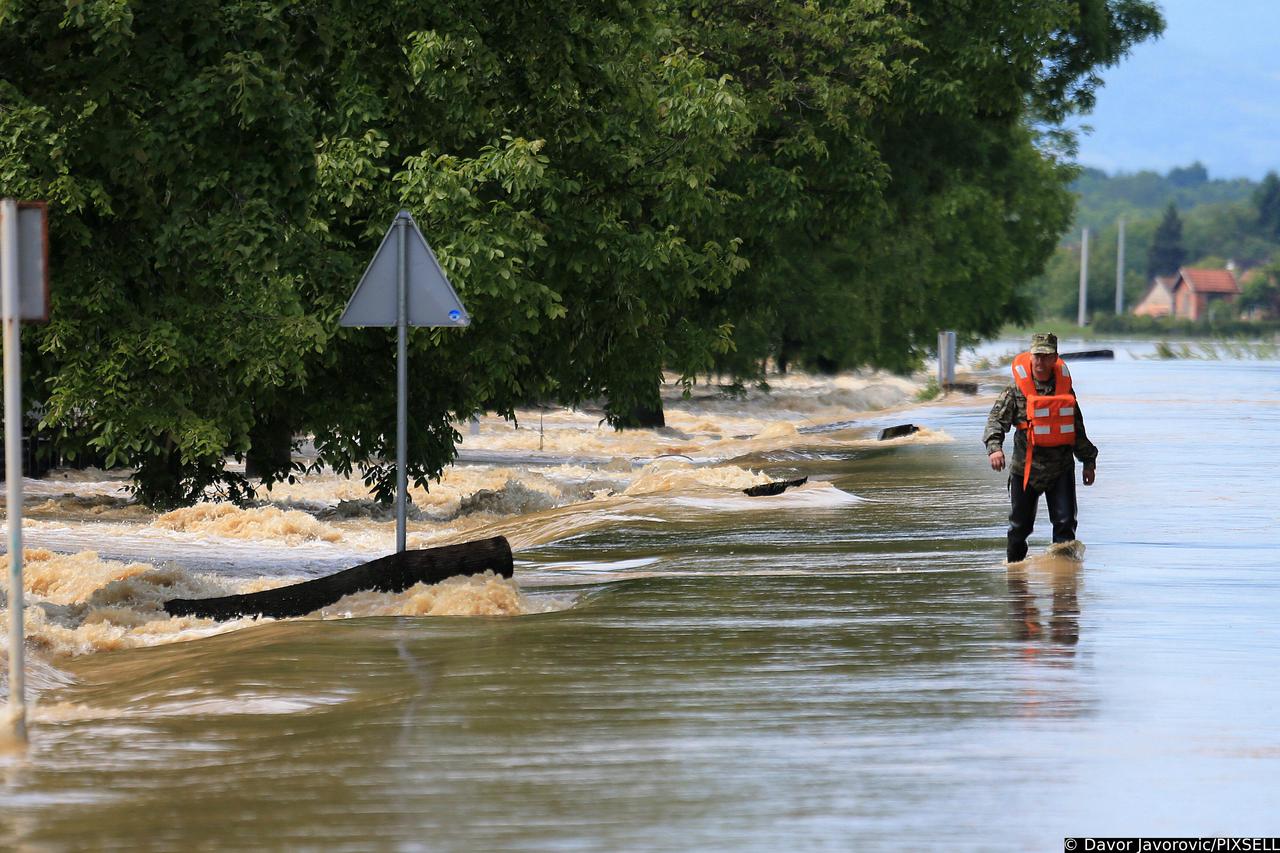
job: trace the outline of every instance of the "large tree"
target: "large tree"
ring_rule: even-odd
[[[1007,321],[1028,318],[1025,284],[1042,270],[1070,216],[1070,134],[1061,128],[1066,117],[1091,107],[1101,69],[1118,61],[1133,44],[1158,32],[1162,24],[1154,6],[1145,2],[1044,3],[1033,11],[1019,2],[948,2],[863,5],[870,17],[891,15],[899,24],[885,57],[907,72],[888,76],[856,128],[862,187],[828,193],[819,168],[805,172],[828,213],[774,228],[763,250],[743,249],[752,266],[720,305],[728,322],[745,331],[737,350],[721,364],[741,371],[770,354],[831,369],[869,363],[899,368],[910,364],[935,341],[938,328],[953,328],[966,335],[991,334]],[[822,126],[820,111],[796,109],[800,120],[785,115],[787,126]],[[794,72],[775,59],[778,77],[795,92]]]
[[[453,459],[453,420],[485,408],[502,412],[541,396],[572,400],[602,395],[624,411],[651,390],[675,340],[695,349],[722,346],[723,332],[690,327],[681,305],[705,289],[726,287],[740,265],[736,239],[715,240],[728,200],[713,184],[754,120],[727,80],[675,43],[651,10],[628,3],[458,4],[392,0],[371,4],[216,3],[164,4],[93,2],[71,6],[45,1],[12,4],[0,25],[0,51],[6,58],[0,113],[0,191],[52,201],[56,280],[52,324],[33,335],[35,374],[64,451],[102,450],[108,463],[137,465],[141,497],[152,503],[188,502],[214,483],[242,496],[243,478],[222,470],[225,454],[248,454],[267,478],[288,476],[288,442],[299,430],[314,433],[322,460],[344,471],[358,465],[385,497],[395,406],[390,335],[377,330],[338,330],[336,318],[387,222],[404,207],[421,223],[476,321],[465,333],[418,331],[411,336],[411,471],[421,482]]]
[[[1264,239],[1275,241],[1280,241],[1280,176],[1274,171],[1270,171],[1264,178],[1255,195],[1254,200],[1257,210],[1257,219],[1258,227]]]
[[[212,484],[243,497],[246,479],[223,469],[226,454],[241,456],[269,480],[290,475],[288,446],[298,433],[313,434],[322,461],[344,472],[358,468],[382,496],[390,495],[394,400],[393,337],[384,330],[338,329],[336,319],[385,227],[402,207],[419,221],[475,320],[469,329],[411,333],[410,474],[422,483],[454,458],[454,422],[482,409],[506,413],[529,401],[603,399],[614,424],[653,404],[664,367],[688,376],[717,364],[745,374],[760,356],[796,351],[837,364],[906,364],[939,321],[972,332],[988,331],[1018,306],[1017,284],[1040,263],[1043,244],[1063,217],[1063,167],[1043,135],[1090,101],[1099,70],[1160,24],[1145,0],[1056,0],[1033,11],[1011,1],[639,2],[449,3],[438,0],[314,3],[195,0],[179,6],[122,0],[14,0],[0,15],[0,193],[51,200],[55,279],[52,323],[29,336],[33,381],[63,448],[138,467],[139,494],[153,504],[191,501]]]
[[[0,16],[0,193],[49,200],[53,283],[49,324],[28,335],[35,397],[46,403],[64,453],[96,453],[109,464],[134,464],[142,496],[158,502],[186,501],[208,484],[237,485],[222,469],[225,455],[248,450],[261,399],[306,379],[305,356],[327,338],[321,323],[302,298],[302,246],[290,238],[310,215],[315,179],[316,105],[307,90],[308,37],[298,17],[257,4],[202,2],[166,4],[14,2]]]
[[[1175,275],[1184,262],[1186,254],[1183,244],[1183,227],[1176,206],[1171,202],[1165,211],[1163,217],[1156,229],[1148,257],[1147,277]]]
[[[416,476],[434,475],[453,458],[453,420],[484,409],[510,414],[516,405],[541,398],[572,402],[602,397],[611,420],[653,403],[660,372],[681,345],[694,349],[721,346],[719,332],[690,326],[684,309],[701,291],[727,287],[741,265],[737,240],[718,225],[732,200],[715,187],[716,176],[735,155],[753,122],[741,97],[704,60],[679,47],[651,11],[624,3],[479,4],[468,7],[411,3],[353,7],[336,31],[320,154],[319,205],[314,222],[327,256],[354,259],[338,278],[316,281],[314,303],[335,318],[362,261],[392,212],[405,206],[418,218],[475,320],[465,334],[417,332],[412,338],[411,429],[416,441],[410,459]],[[324,376],[324,394],[286,409],[297,414],[295,429],[313,431],[322,460],[341,470],[363,460],[389,457],[394,397],[388,334],[343,331],[317,360],[315,375]],[[366,474],[385,496],[391,481],[388,467],[366,463]]]

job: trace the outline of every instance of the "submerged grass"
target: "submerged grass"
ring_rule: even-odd
[[[971,369],[977,371],[985,371],[1000,368],[1007,367],[1012,364],[1018,353],[1017,351],[1011,351],[999,356],[978,358],[972,365]]]
[[[1216,342],[1228,339],[1241,341],[1274,340],[1280,337],[1280,321],[1210,320],[1193,321],[1189,319],[1140,317],[1131,315],[1116,316],[1104,314],[1094,314],[1086,327],[1080,327],[1076,322],[1058,318],[1044,319],[1027,326],[1009,324],[1002,328],[1000,337],[1029,340],[1033,332],[1051,332],[1063,339],[1074,339],[1086,341],[1102,341],[1119,338],[1134,339],[1210,339]]]
[[[927,402],[936,399],[941,393],[941,388],[937,378],[931,377],[925,385],[916,393],[915,398],[917,402]]]
[[[1280,352],[1280,346],[1272,342],[1246,342],[1224,341],[1200,342],[1193,346],[1185,342],[1173,343],[1161,340],[1155,344],[1155,352],[1149,358],[1168,360],[1179,359],[1220,360],[1225,359],[1246,360],[1250,359],[1265,360],[1275,359]]]

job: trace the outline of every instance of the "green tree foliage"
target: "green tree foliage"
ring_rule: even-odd
[[[1081,241],[1078,231],[1070,242],[1057,248],[1048,262],[1044,273],[1034,284],[1035,315],[1040,319],[1057,318],[1076,319],[1078,312]],[[1096,232],[1091,230],[1089,238],[1089,261],[1086,316],[1115,312],[1116,263],[1118,258],[1118,228],[1113,227]],[[1126,249],[1126,270],[1123,280],[1125,307],[1132,308],[1145,293],[1150,281],[1146,275],[1146,248],[1151,245],[1155,221],[1139,220],[1125,225]]]
[[[452,419],[549,395],[572,401],[602,394],[621,403],[651,390],[674,340],[715,348],[723,334],[689,327],[680,306],[707,288],[725,287],[740,264],[737,239],[714,240],[727,199],[710,184],[754,120],[724,77],[674,42],[652,14],[626,3],[509,5],[191,3],[181,10],[107,2],[75,5],[36,2],[10,6],[0,37],[5,62],[3,191],[53,201],[57,283],[51,326],[35,333],[52,422],[69,450],[77,442],[106,452],[108,462],[139,466],[140,496],[152,503],[188,502],[214,482],[239,490],[243,480],[223,471],[224,454],[250,452],[254,440],[311,431],[324,461],[343,471],[358,465],[385,497],[395,409],[392,337],[379,330],[339,330],[335,321],[383,229],[402,206],[415,213],[476,321],[466,333],[417,331],[411,337],[411,469],[420,482],[453,459]],[[268,454],[268,476],[288,476],[278,454]]]
[[[316,108],[305,86],[306,36],[295,17],[257,4],[189,3],[139,8],[123,2],[51,3],[8,3],[0,30],[0,191],[50,201],[53,286],[50,323],[27,336],[38,348],[28,363],[65,452],[100,454],[108,464],[138,465],[138,487],[144,498],[161,503],[190,501],[209,484],[238,485],[222,471],[225,454],[247,451],[260,400],[304,379],[306,355],[326,339],[319,317],[307,311],[300,292],[301,245],[290,235],[309,215],[313,185]]]
[[[1280,178],[1274,170],[1267,174],[1259,187],[1254,199],[1257,210],[1257,220],[1258,226],[1264,238],[1275,241],[1280,242]]]
[[[1121,216],[1131,222],[1160,216],[1171,202],[1187,216],[1201,206],[1222,206],[1248,202],[1256,191],[1257,184],[1246,179],[1228,179],[1210,178],[1202,164],[1198,163],[1172,169],[1165,175],[1149,170],[1111,175],[1097,169],[1085,168],[1070,186],[1078,198],[1075,220],[1068,235],[1078,235],[1080,228],[1088,227],[1094,234],[1113,226]]]
[[[786,320],[800,305],[821,312],[820,299],[848,300],[849,294],[832,294],[826,281],[819,287],[806,275],[826,265],[819,248],[860,219],[887,215],[884,192],[891,178],[876,143],[882,117],[893,108],[892,97],[911,75],[907,54],[917,46],[907,31],[908,6],[863,0],[825,5],[749,1],[731,4],[708,2],[671,4],[681,42],[706,56],[739,87],[754,121],[751,135],[718,184],[733,202],[720,226],[742,242],[742,254],[751,265],[741,270],[731,287],[705,291],[692,318],[697,327],[734,330],[732,351],[688,348],[679,366],[686,374],[713,366],[737,375],[749,375],[763,358],[777,354]],[[818,331],[802,325],[790,331],[807,338]],[[828,316],[838,324],[848,313]]]
[[[1256,311],[1265,317],[1272,318],[1280,317],[1280,257],[1275,262],[1252,271],[1243,279],[1240,307],[1247,311]]]
[[[1182,222],[1175,205],[1170,203],[1156,229],[1148,256],[1147,271],[1148,277],[1174,275],[1183,264],[1186,254],[1182,239]]]
[[[323,463],[362,474],[382,497],[390,495],[395,402],[393,333],[337,328],[337,319],[383,231],[399,209],[411,211],[475,319],[467,330],[415,330],[410,337],[410,475],[423,484],[453,459],[456,421],[482,409],[509,414],[522,402],[604,400],[612,423],[655,404],[662,369],[690,376],[716,366],[747,376],[764,356],[789,355],[820,366],[906,365],[932,341],[938,322],[977,335],[1029,310],[1018,286],[1041,267],[1069,214],[1061,120],[1091,103],[1100,71],[1161,26],[1147,0],[1065,0],[1032,8],[1012,0],[765,2],[450,3],[418,0],[300,4],[276,0],[150,4],[121,0],[13,0],[0,15],[0,193],[51,200],[55,279],[52,323],[28,335],[35,398],[45,400],[62,448],[137,467],[139,496],[154,504],[190,502],[212,485],[243,498],[248,482],[222,467],[228,453],[245,459],[269,481],[288,476],[291,437],[311,433]]]
[[[688,350],[722,346],[720,332],[691,326],[685,309],[704,291],[727,287],[742,264],[738,241],[721,224],[732,201],[714,182],[751,130],[754,118],[728,79],[674,41],[659,19],[628,4],[437,5],[407,2],[355,8],[333,28],[334,49],[322,99],[337,106],[326,112],[320,144],[319,206],[314,222],[326,255],[347,261],[341,275],[314,294],[315,303],[336,317],[383,225],[400,206],[414,213],[475,320],[468,332],[417,332],[412,337],[411,432],[415,437],[411,466],[420,479],[451,461],[455,436],[449,421],[485,409],[508,413],[518,404],[549,397],[570,403],[601,396],[609,401],[608,416],[616,422],[637,407],[654,406],[662,368]],[[296,429],[313,431],[322,459],[342,471],[359,459],[390,457],[394,392],[388,335],[359,330],[340,333],[313,372],[327,377],[324,395],[298,403]],[[385,495],[391,483],[389,468],[372,465],[364,473]]]
[[[1204,165],[1198,161],[1186,167],[1174,167],[1168,174],[1168,184],[1178,188],[1187,188],[1200,187],[1208,182],[1208,172]]]
[[[1022,291],[1026,281],[1041,271],[1070,215],[1071,201],[1063,187],[1073,173],[1060,157],[1063,134],[1054,132],[1063,117],[1092,103],[1097,69],[1116,61],[1133,42],[1159,30],[1155,9],[1143,3],[1061,5],[1030,10],[1014,3],[915,3],[900,12],[903,37],[892,54],[908,72],[895,75],[871,119],[851,129],[864,136],[865,185],[856,192],[827,191],[819,169],[810,179],[812,191],[835,215],[778,223],[767,252],[746,250],[752,265],[718,306],[721,320],[739,329],[736,351],[720,360],[723,368],[742,371],[768,354],[830,370],[862,363],[904,368],[934,344],[938,327],[954,328],[964,335],[990,334],[1010,320],[1028,317],[1032,310]],[[819,122],[816,112],[800,110],[790,125]],[[794,76],[783,66],[778,74],[785,83]]]

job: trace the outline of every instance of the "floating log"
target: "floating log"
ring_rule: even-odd
[[[746,488],[742,490],[747,496],[770,496],[780,494],[789,488],[802,485],[807,482],[808,476],[798,479],[783,481],[777,481]]]
[[[1058,356],[1064,360],[1108,359],[1114,359],[1114,351],[1111,349],[1101,349],[1097,350],[1082,351],[1069,353],[1062,353]]]
[[[509,579],[513,574],[513,559],[509,544],[503,536],[468,543],[392,554],[328,576],[280,588],[245,594],[203,599],[172,599],[164,603],[164,610],[174,616],[194,616],[224,620],[248,616],[283,618],[301,616],[336,602],[346,595],[367,590],[399,592],[417,583],[437,583],[453,576],[477,574],[489,570]]]
[[[885,440],[904,436],[912,434],[920,430],[916,425],[908,423],[894,426],[883,429],[879,432],[878,440]]]

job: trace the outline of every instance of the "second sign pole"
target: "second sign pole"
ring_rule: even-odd
[[[407,457],[407,385],[407,336],[408,320],[407,261],[408,247],[406,218],[401,217],[396,220],[398,234],[397,333],[397,443],[396,550],[399,554],[406,550]]]

